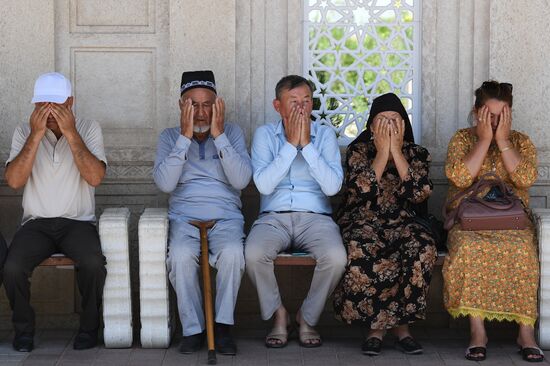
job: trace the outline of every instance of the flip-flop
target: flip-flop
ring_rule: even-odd
[[[487,348],[484,346],[472,346],[467,348],[465,356],[466,359],[472,361],[482,361],[486,359]],[[481,355],[473,356],[476,354],[480,354]]]
[[[522,360],[529,362],[541,362],[545,359],[543,351],[540,348],[536,347],[525,347],[519,346],[519,352],[522,356]],[[537,357],[528,357],[530,356],[539,356]]]

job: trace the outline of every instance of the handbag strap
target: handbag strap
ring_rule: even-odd
[[[443,216],[445,219],[444,227],[447,231],[455,224],[457,216],[460,218],[462,202],[456,207],[454,209],[448,210],[446,209],[453,203],[467,195],[468,195],[477,201],[491,208],[497,208],[488,202],[476,197],[486,188],[494,186],[499,186],[504,198],[509,202],[509,207],[501,209],[509,209],[513,204],[513,199],[517,199],[512,192],[499,177],[494,172],[490,172],[483,175],[471,186],[467,189],[454,195],[451,199],[447,201],[443,207]],[[499,205],[498,210],[503,206]]]
[[[489,208],[497,210],[507,210],[514,206],[514,202],[515,200],[510,199],[507,197],[498,201],[493,202],[489,201],[487,201],[477,196],[473,197],[471,197],[471,199]]]

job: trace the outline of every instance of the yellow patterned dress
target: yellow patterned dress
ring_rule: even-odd
[[[453,317],[464,316],[477,316],[489,320],[506,320],[533,326],[537,318],[537,292],[539,281],[539,267],[537,249],[537,243],[533,226],[525,230],[462,231],[457,223],[449,232],[448,239],[449,254],[446,258],[443,269],[445,307]],[[509,174],[504,167],[500,152],[494,142],[490,147],[478,176],[490,172],[494,172],[511,187],[527,207],[529,199],[528,189],[537,179],[537,160],[535,147],[527,135],[512,130],[510,138],[511,143],[521,156],[521,161],[513,173]],[[465,156],[472,150],[478,139],[471,129],[461,129],[450,140],[445,170],[450,183],[448,198],[472,185],[474,180],[464,163]]]

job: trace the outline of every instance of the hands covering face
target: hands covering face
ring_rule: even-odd
[[[41,136],[45,134],[47,127],[47,122],[50,115],[54,118],[62,134],[66,135],[77,130],[76,129],[75,118],[72,112],[70,105],[60,104],[47,102],[45,103],[36,104],[30,118],[30,124],[32,132]]]
[[[511,114],[511,108],[507,105],[503,106],[501,113],[496,118],[498,118],[498,123],[496,128],[494,131],[491,122],[492,115],[488,107],[484,105],[477,111],[477,117],[476,134],[481,141],[491,141],[494,137],[496,141],[504,141],[508,140],[510,136],[512,119]]]
[[[30,117],[30,121],[31,133],[38,135],[39,137],[43,137],[46,131],[47,120],[50,113],[49,103],[45,103],[41,105],[40,104],[36,104],[34,109]]]
[[[491,114],[488,107],[484,105],[478,110],[477,114],[477,118],[476,133],[479,139],[483,141],[491,141],[493,137],[493,131],[491,123]]]
[[[50,103],[50,110],[52,115],[55,119],[63,135],[66,135],[76,130],[75,118],[70,107],[60,104]]]
[[[181,134],[186,137],[190,139],[193,137],[194,117],[194,107],[190,98],[183,100],[180,98],[179,102],[181,114],[180,117],[180,122]]]
[[[390,132],[390,151],[393,155],[401,152],[403,145],[404,139],[405,123],[403,119],[399,118],[392,121],[393,133]]]
[[[181,111],[180,120],[181,134],[191,139],[193,137],[194,129],[195,107],[191,98],[187,98],[185,99],[180,99],[179,103]],[[224,132],[225,103],[223,99],[217,96],[212,106],[212,118],[211,123],[208,127],[213,138],[216,138]]]
[[[291,110],[290,114],[288,118],[283,118],[283,122],[285,130],[285,135],[288,142],[295,146],[301,145],[299,146],[305,147],[310,141],[310,137],[311,123],[308,115],[305,114],[304,108],[297,106],[293,106]]]
[[[221,134],[224,132],[224,125],[225,105],[225,101],[221,98],[217,97],[213,105],[213,110],[211,126],[211,134],[213,138],[217,138]]]
[[[505,105],[499,117],[499,121],[498,126],[495,132],[495,139],[498,143],[498,141],[505,141],[509,140],[510,136],[512,120],[510,107],[507,105]]]
[[[374,143],[377,150],[379,152],[387,153],[392,155],[401,152],[404,139],[405,123],[402,118],[392,119],[382,116],[376,118],[375,122],[373,123],[372,132],[374,139]]]

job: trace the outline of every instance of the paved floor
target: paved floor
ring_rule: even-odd
[[[382,356],[374,357],[363,356],[359,351],[359,337],[355,330],[342,328],[335,330],[324,330],[325,343],[321,348],[313,349],[300,348],[294,336],[286,348],[275,350],[265,348],[259,332],[255,336],[249,332],[238,337],[239,354],[235,357],[218,356],[218,365],[238,365],[246,366],[277,365],[281,366],[300,365],[328,366],[333,365],[408,365],[412,366],[459,365],[475,365],[475,363],[464,359],[463,354],[467,339],[467,331],[452,329],[415,329],[414,334],[423,345],[425,350],[424,355],[406,356],[393,348],[392,341],[388,335]],[[141,349],[137,345],[130,349],[106,349],[102,347],[84,351],[73,351],[71,342],[76,332],[64,330],[45,330],[38,333],[35,339],[36,350],[29,354],[23,354],[13,351],[11,347],[12,334],[8,332],[0,332],[0,365],[142,365],[146,366],[163,365],[206,365],[206,349],[194,355],[182,355],[177,352],[178,339],[169,349]],[[514,334],[508,329],[493,329],[489,334],[491,340],[489,344],[488,357],[481,365],[527,365],[521,359],[514,344]]]

